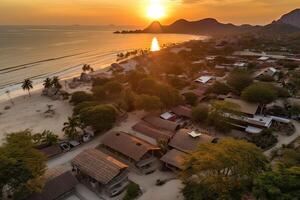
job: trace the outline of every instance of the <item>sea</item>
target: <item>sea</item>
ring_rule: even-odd
[[[180,43],[185,41],[201,39],[202,36],[178,34],[114,34],[112,33],[120,28],[116,27],[84,26],[0,26],[0,96],[4,96],[5,92],[16,93],[13,95],[21,94],[20,89],[21,83],[24,79],[29,78],[36,84],[40,84],[47,77],[59,76],[62,79],[70,78],[79,75],[84,64],[88,64],[96,70],[104,68],[115,62],[117,58],[117,54],[137,49],[145,49],[150,48],[152,40],[156,37],[160,46],[175,43]]]

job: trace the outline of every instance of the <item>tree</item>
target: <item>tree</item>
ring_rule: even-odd
[[[300,199],[300,189],[299,191],[300,185],[300,167],[296,167],[286,168],[281,167],[280,169],[272,171],[266,172],[260,175],[254,180],[253,193],[257,199],[266,200],[272,199],[273,200],[287,200]]]
[[[62,86],[59,81],[59,79],[56,75],[54,78],[53,76],[52,83],[53,87],[57,89],[56,93],[55,94],[59,93],[58,92],[62,87]]]
[[[231,90],[229,86],[227,84],[217,81],[215,82],[214,83],[214,84],[209,87],[207,91],[208,93],[212,93],[217,94],[224,95],[228,94]]]
[[[134,106],[135,100],[135,96],[134,92],[131,89],[127,89],[123,91],[120,98],[119,104],[122,109],[128,112],[133,111],[135,108],[135,104]]]
[[[58,135],[55,135],[52,131],[48,130],[44,130],[42,133],[43,141],[45,144],[50,146],[58,143]]]
[[[84,64],[82,68],[83,72],[90,71],[91,69],[90,65],[86,64]]]
[[[84,101],[84,102],[76,104],[74,108],[73,109],[73,114],[74,116],[79,115],[81,115],[79,114],[85,110],[85,109],[99,105],[99,102],[93,101]]]
[[[116,94],[121,92],[122,90],[122,85],[116,81],[110,81],[106,83],[105,83],[103,87],[104,87],[104,90],[110,94]]]
[[[78,129],[81,128],[82,128],[82,124],[80,118],[76,116],[72,116],[74,117],[68,117],[68,122],[66,122],[62,125],[64,126],[62,130],[68,138],[74,140],[78,140],[79,138],[79,133]]]
[[[76,105],[85,101],[90,101],[94,98],[93,97],[92,95],[87,93],[83,91],[77,91],[79,92],[75,92],[72,94],[70,102],[74,104],[75,105]]]
[[[247,101],[250,102],[254,103],[258,103],[261,105],[261,109],[262,111],[265,106],[265,105],[270,103],[277,99],[277,94],[274,88],[271,86],[267,84],[261,83],[255,83],[257,84],[253,84],[246,88],[242,93],[242,98]]]
[[[127,76],[127,80],[131,87],[133,91],[136,91],[139,86],[139,82],[144,79],[146,78],[146,74],[143,73],[135,70],[130,72],[129,72]]]
[[[52,81],[49,77],[47,78],[43,81],[43,85],[45,89],[48,89],[52,87],[53,85]]]
[[[161,109],[162,108],[162,104],[159,98],[155,96],[145,95],[147,94],[144,94],[137,96],[135,100],[135,108],[139,110],[152,111],[156,111]]]
[[[113,106],[109,105],[98,105],[96,106],[87,108],[82,110],[79,116],[85,126],[91,126],[96,130],[100,132],[103,131],[107,130],[113,127],[114,123],[115,123],[117,118],[117,114],[116,110]]]
[[[139,195],[141,191],[140,192],[140,188],[139,185],[133,182],[130,182],[128,186],[127,185],[127,190],[125,195],[123,199],[124,200],[132,200],[136,199]]]
[[[252,139],[253,143],[257,145],[259,147],[263,149],[265,149],[272,146],[278,142],[278,140],[273,134],[271,129],[265,129],[260,133],[258,134],[253,136]]]
[[[203,105],[198,105],[198,106],[192,109],[192,120],[199,123],[200,122],[205,122],[207,120],[209,112],[209,108],[207,106]]]
[[[246,189],[247,185],[252,183],[254,177],[268,169],[268,162],[266,158],[258,148],[254,145],[245,141],[230,139],[222,139],[216,144],[209,143],[205,144],[201,144],[195,152],[187,156],[184,166],[183,174],[182,178],[185,184],[184,193],[186,199],[195,199],[199,200],[214,199],[240,199],[237,197],[241,196],[241,192]],[[198,189],[188,188],[191,184],[198,187],[196,188]]]
[[[28,130],[19,132],[13,133],[7,135],[5,142],[0,148],[0,198],[1,198],[4,187],[9,188],[9,193],[13,194],[13,199],[22,199],[26,198],[31,193],[36,192],[40,192],[44,184],[41,178],[45,171],[46,167],[45,163],[46,159],[44,155],[34,148],[32,140],[31,132]]]
[[[244,70],[233,70],[229,75],[227,79],[227,83],[234,89],[239,93],[240,93],[247,87],[251,84],[253,80],[252,80],[251,76],[248,71]]]
[[[174,88],[173,87],[161,84],[157,85],[155,96],[157,96],[159,97],[162,104],[164,108],[168,109],[178,105],[183,101],[182,97],[179,93],[179,91]]]
[[[195,106],[198,100],[198,96],[192,92],[188,92],[184,94],[185,102],[190,105],[193,106]]]
[[[22,84],[22,88],[24,91],[27,90],[30,97],[31,95],[30,91],[33,87],[32,82],[30,79],[25,79],[23,83]]]

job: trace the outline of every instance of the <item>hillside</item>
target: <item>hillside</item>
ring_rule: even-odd
[[[291,12],[284,15],[277,21],[275,22],[281,24],[286,24],[297,27],[298,28],[300,28],[300,9],[296,9],[292,11]]]

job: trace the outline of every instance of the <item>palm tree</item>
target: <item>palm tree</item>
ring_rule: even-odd
[[[52,84],[57,90],[55,94],[57,94],[57,93],[62,87],[62,86],[59,81],[59,79],[56,75],[54,78],[53,76],[52,83]]]
[[[53,82],[52,81],[49,77],[45,79],[43,83],[45,89],[48,89],[52,87],[53,86]]]
[[[30,97],[31,95],[30,91],[33,87],[32,82],[30,79],[25,79],[23,83],[22,84],[22,88],[24,91],[27,90],[29,94]]]
[[[83,127],[82,126],[82,124],[79,118],[80,117],[68,117],[68,122],[66,122],[63,124],[64,126],[62,130],[69,139],[78,139],[79,135],[78,127],[79,128]]]
[[[56,135],[52,132],[48,130],[44,130],[42,133],[43,138],[43,142],[48,145],[50,145],[57,144],[58,140],[58,136]]]
[[[8,90],[4,93],[6,93],[12,105],[14,105],[14,103],[10,95],[10,91]]]
[[[82,68],[83,72],[89,71],[90,69],[90,65],[86,64],[84,64]]]

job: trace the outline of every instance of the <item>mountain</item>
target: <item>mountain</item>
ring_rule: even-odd
[[[282,16],[278,21],[274,21],[270,24],[264,26],[240,25],[240,26],[229,23],[225,24],[218,21],[212,18],[208,18],[196,21],[188,21],[184,19],[180,19],[169,25],[163,25],[156,21],[152,23],[146,28],[142,30],[128,31],[118,31],[114,33],[121,33],[125,34],[130,33],[176,33],[189,34],[212,35],[216,35],[231,34],[249,32],[259,33],[278,34],[284,34],[291,33],[300,32],[300,8]]]
[[[190,22],[184,19],[182,19],[178,20],[171,24],[166,26],[161,25],[158,21],[154,22],[147,27],[141,32],[150,33],[176,33],[197,34],[212,34],[221,33],[219,34],[233,33],[240,32],[246,30],[252,30],[256,28],[258,28],[248,25],[237,26],[232,24],[224,24],[219,22],[215,19],[211,18],[207,18],[197,21],[192,21]]]
[[[274,23],[281,24],[286,24],[297,27],[298,28],[300,28],[300,9],[296,9],[284,15],[277,21]]]

